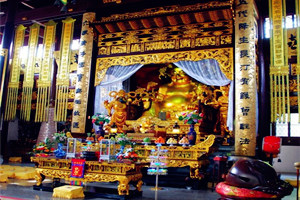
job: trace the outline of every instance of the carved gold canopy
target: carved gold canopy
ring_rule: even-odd
[[[196,61],[206,59],[215,59],[219,64],[220,68],[225,75],[228,79],[233,80],[233,48],[220,48],[218,49],[210,49],[189,51],[173,52],[163,53],[159,53],[136,55],[132,55],[116,57],[111,57],[99,58],[97,59],[95,79],[95,85],[100,84],[105,75],[108,68],[115,65],[126,66],[136,64],[151,64],[172,63],[185,60],[188,61]]]
[[[221,69],[228,79],[233,80],[233,19],[234,13],[232,7],[234,1],[228,0],[217,1],[180,6],[178,5],[146,9],[142,11],[138,12],[111,15],[110,17],[104,17],[99,21],[97,21],[92,24],[98,34],[98,55],[96,67],[95,81],[95,85],[99,85],[107,70],[111,66],[117,65],[126,66],[136,64],[153,64],[172,63],[185,60],[188,61],[198,61],[204,59],[213,59],[217,60]]]

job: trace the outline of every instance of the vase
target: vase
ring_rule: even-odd
[[[196,139],[196,131],[194,129],[194,125],[196,124],[192,123],[194,124],[190,124],[190,128],[188,133],[187,134],[189,142],[189,145],[195,145]]]
[[[120,162],[122,161],[125,148],[125,145],[120,145],[120,147],[119,151],[116,155],[116,159],[119,163]]]
[[[100,136],[104,137],[105,133],[105,132],[103,128],[103,124],[100,124],[98,129],[96,133],[97,134]]]

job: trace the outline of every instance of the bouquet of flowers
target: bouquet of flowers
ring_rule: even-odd
[[[117,157],[117,161],[125,162],[126,164],[126,162],[130,163],[135,162],[137,161],[138,155],[134,150],[134,148],[128,148],[125,153],[120,153]]]
[[[131,144],[131,139],[127,137],[127,135],[123,133],[119,133],[121,134],[117,134],[115,139],[117,143],[121,145],[122,146],[126,146],[124,145],[130,144],[131,146],[132,142]]]
[[[33,146],[33,152],[35,156],[48,157],[50,153],[52,153],[54,150],[53,146],[53,142],[50,141],[49,138],[46,138],[45,142],[41,142]]]
[[[184,121],[185,124],[193,124],[200,123],[202,122],[203,114],[203,113],[198,114],[197,111],[197,110],[192,111],[194,112],[187,113],[183,113],[181,117],[180,115],[178,119],[181,121]]]
[[[59,132],[61,133],[54,133],[53,140],[54,138],[54,140],[57,144],[60,143],[65,144],[67,140],[67,137],[65,133],[63,132]]]
[[[99,126],[100,125],[104,125],[104,123],[109,123],[110,121],[110,117],[107,115],[99,113],[96,113],[96,114],[92,116],[92,123]]]

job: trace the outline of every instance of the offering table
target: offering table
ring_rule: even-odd
[[[58,178],[67,180],[72,181],[95,182],[112,182],[117,181],[119,182],[118,189],[118,195],[129,195],[129,183],[131,182],[135,183],[135,186],[138,191],[141,191],[142,181],[142,176],[141,169],[144,167],[149,165],[149,163],[135,163],[129,164],[125,163],[109,162],[87,161],[85,163],[85,172],[83,178],[71,178],[71,159],[61,159],[38,157],[31,157],[31,162],[37,163],[36,174],[35,178],[37,182],[37,186],[40,186],[45,177]]]
[[[167,167],[183,167],[190,166],[190,177],[194,179],[202,179],[200,172],[201,167],[208,165],[209,163],[207,156],[210,150],[210,148],[213,144],[215,139],[215,135],[209,135],[207,139],[204,141],[192,146],[182,147],[184,146],[161,146],[161,150],[167,150],[167,157],[168,161]],[[150,161],[148,159],[152,149],[154,149],[157,147],[154,145],[136,145],[135,150],[138,155],[138,161],[146,163]]]

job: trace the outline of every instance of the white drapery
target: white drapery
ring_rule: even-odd
[[[230,84],[229,95],[228,115],[227,120],[227,126],[231,132],[233,129],[233,101],[234,97],[233,88],[233,81],[229,80],[221,70],[217,61],[213,59],[204,59],[206,60],[194,61],[181,61],[174,63],[177,67],[181,68],[184,72],[196,80],[206,85],[219,86],[224,86]]]
[[[107,114],[107,111],[104,106],[103,102],[106,100],[111,101],[113,98],[108,95],[112,91],[119,91],[120,89],[124,89],[122,83],[140,69],[143,65],[141,64],[134,64],[136,65],[124,66],[113,66],[108,69],[104,78],[100,84],[100,85],[96,86],[95,96],[94,109],[94,113],[103,113]]]

